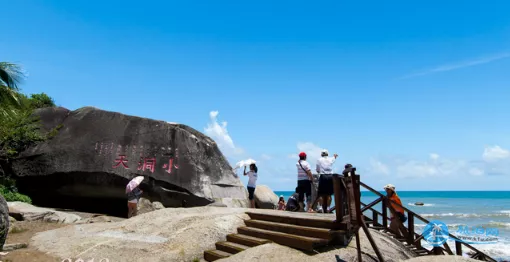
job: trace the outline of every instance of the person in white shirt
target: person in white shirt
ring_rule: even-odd
[[[256,182],[258,177],[257,173],[258,169],[256,165],[253,163],[248,167],[250,167],[250,171],[248,172],[246,172],[246,167],[245,165],[244,172],[244,176],[248,175],[249,179],[247,187],[248,193],[249,191],[249,197],[251,208],[255,208],[254,195],[255,190],[256,186]]]
[[[300,206],[300,211],[305,211],[304,204],[304,198],[306,194],[307,206],[307,211],[312,212],[311,198],[312,188],[312,184],[313,177],[311,172],[311,168],[309,164],[306,160],[306,153],[302,152],[299,155],[300,160],[296,163],[298,174],[298,181],[296,191],[299,195],[298,201]]]
[[[318,195],[322,200],[322,206],[324,213],[327,213],[332,200],[331,195],[334,194],[333,181],[333,176],[332,178],[333,170],[333,165],[335,162],[338,155],[334,153],[334,157],[328,157],[329,153],[325,148],[321,152],[321,158],[317,159],[316,170],[320,175],[319,182]]]

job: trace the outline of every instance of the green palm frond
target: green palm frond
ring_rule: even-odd
[[[25,74],[21,67],[19,65],[7,62],[0,62],[0,85],[6,86],[8,88],[12,90],[18,90],[18,84],[21,83],[25,76]]]
[[[8,114],[13,110],[10,110],[11,107],[20,108],[21,106],[20,100],[18,94],[18,86],[24,78],[25,74],[20,66],[12,63],[6,62],[0,62],[0,114]]]

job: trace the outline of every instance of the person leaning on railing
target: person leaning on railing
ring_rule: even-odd
[[[390,229],[396,233],[397,237],[403,237],[403,235],[400,231],[400,224],[406,222],[407,218],[404,213],[404,209],[403,209],[401,200],[395,190],[395,186],[391,184],[387,184],[384,188],[387,194],[387,198],[392,201],[388,201],[391,206],[390,210],[391,214],[391,218]]]

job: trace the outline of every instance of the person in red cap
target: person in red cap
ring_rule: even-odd
[[[305,211],[304,204],[304,198],[306,194],[307,205],[307,209],[310,213],[312,211],[311,200],[312,186],[312,182],[313,178],[310,165],[306,160],[307,155],[303,151],[299,155],[299,160],[296,165],[298,173],[298,178],[296,192],[300,195],[298,200],[300,207],[300,211]]]

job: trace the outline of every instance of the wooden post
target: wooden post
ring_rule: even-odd
[[[360,189],[360,175],[352,175],[351,178],[351,187],[354,196],[354,200],[350,200],[351,203],[354,202],[356,209],[356,213],[357,225],[362,227],[376,255],[380,262],[384,262],[384,259],[373,238],[372,237],[368,228],[361,213],[361,203],[360,198],[361,194]],[[362,247],[358,244],[358,251],[359,253]],[[358,226],[355,230],[359,230]]]
[[[335,204],[336,210],[335,208],[336,217],[336,221],[337,223],[341,223],[343,219],[344,213],[344,209],[342,195],[341,183],[340,178],[338,174],[333,174],[334,195]]]
[[[376,212],[372,211],[373,226],[375,226],[379,225],[378,218],[378,214]]]
[[[385,229],[388,228],[388,224],[387,207],[387,202],[385,197],[382,202],[382,210],[383,218],[382,216],[383,221],[381,222],[383,222],[383,226]]]
[[[460,256],[464,255],[462,253],[462,246],[461,242],[457,241],[455,241],[456,253],[456,255]]]
[[[407,240],[408,244],[413,244],[414,242],[415,233],[414,230],[414,217],[413,213],[409,213],[408,211],[408,235]]]
[[[439,247],[433,247],[433,251],[432,249],[434,255],[442,255],[444,254],[441,248]]]
[[[357,250],[358,260],[360,262],[362,262],[362,257],[360,241],[359,236],[359,227],[356,231],[355,235],[356,239]]]

